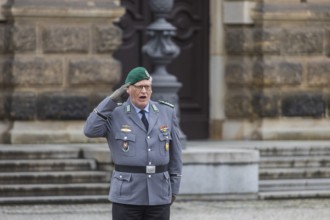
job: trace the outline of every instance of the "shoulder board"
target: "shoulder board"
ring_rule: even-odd
[[[172,108],[174,108],[174,105],[168,102],[161,100],[157,101],[161,104],[163,104],[168,106]]]

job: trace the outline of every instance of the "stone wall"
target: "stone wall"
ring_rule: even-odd
[[[13,3],[9,2],[4,4],[2,11],[2,23],[0,23],[0,67],[1,71],[0,80],[0,137],[0,142],[23,143],[31,142],[36,143],[45,142],[80,142],[85,140],[82,134],[81,130],[63,129],[63,125],[67,124],[66,128],[75,124],[77,128],[81,127],[92,108],[106,95],[110,93],[113,86],[120,80],[121,68],[120,62],[112,57],[113,52],[121,43],[121,30],[112,24],[125,12],[123,8],[118,7],[116,1],[104,0],[85,1],[47,0],[18,0]],[[49,125],[58,121],[62,122],[59,130]],[[58,139],[54,134],[59,132],[63,134],[63,138]],[[76,135],[73,140],[71,135]]]
[[[330,91],[329,87],[330,83],[330,6],[328,1],[322,0],[291,0],[279,1],[265,0],[256,2],[256,7],[250,12],[253,20],[253,24],[225,24],[225,47],[227,55],[227,60],[225,68],[226,95],[225,104],[226,123],[224,125],[224,139],[330,139],[330,117]]]

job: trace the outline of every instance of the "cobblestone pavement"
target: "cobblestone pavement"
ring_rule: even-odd
[[[185,202],[176,202],[172,207],[171,212],[171,220],[238,220],[308,220],[329,220],[330,212],[330,199],[308,199],[306,200],[291,200],[241,201],[201,202],[203,201]],[[0,206],[0,220],[111,220],[111,203],[107,204],[88,204],[66,205],[30,205],[8,206]]]

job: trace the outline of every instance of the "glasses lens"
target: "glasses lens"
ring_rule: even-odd
[[[146,91],[150,91],[151,90],[151,86],[145,85],[147,86],[140,85],[142,86],[137,86],[133,85],[134,87],[135,88],[139,91],[141,91],[144,87]]]

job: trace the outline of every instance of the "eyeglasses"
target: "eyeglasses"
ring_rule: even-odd
[[[142,91],[142,90],[144,87],[146,91],[151,91],[151,86],[147,85],[139,85],[141,86],[132,85],[136,90],[141,91]]]

